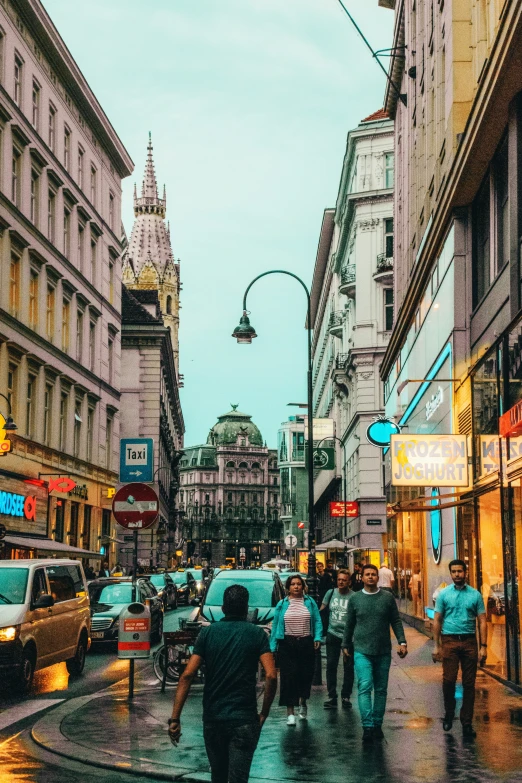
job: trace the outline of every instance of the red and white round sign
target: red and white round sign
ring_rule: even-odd
[[[158,496],[153,488],[143,483],[132,483],[126,485],[118,490],[113,499],[112,509],[115,518],[119,525],[129,530],[143,530],[151,527],[157,519],[159,508]]]

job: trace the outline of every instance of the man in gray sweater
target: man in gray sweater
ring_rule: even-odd
[[[378,585],[379,574],[376,565],[365,565],[362,573],[363,589],[352,596],[348,606],[347,616],[343,640],[343,653],[346,659],[350,656],[350,645],[353,644],[355,669],[358,683],[358,700],[363,729],[363,743],[371,743],[374,739],[383,739],[382,724],[386,706],[388,680],[391,663],[391,646],[390,625],[400,646],[397,651],[399,657],[404,658],[407,654],[407,645],[403,627],[394,597],[387,591],[379,590]],[[374,695],[372,706],[372,690]]]

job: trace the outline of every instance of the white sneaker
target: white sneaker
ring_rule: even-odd
[[[307,705],[301,705],[299,709],[299,716],[301,720],[306,720],[307,718]]]
[[[296,720],[295,715],[292,714],[287,716],[287,725],[290,726],[295,726],[296,724]]]

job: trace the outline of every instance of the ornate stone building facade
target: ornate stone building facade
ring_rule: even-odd
[[[149,437],[154,439],[154,461],[160,505],[158,525],[140,535],[139,561],[145,566],[166,566],[175,549],[177,520],[176,499],[179,486],[178,465],[183,445],[184,423],[179,394],[180,385],[178,332],[179,318],[179,265],[174,262],[169,230],[165,223],[166,197],[159,198],[152,154],[150,137],[140,198],[135,193],[134,202],[135,219],[130,240],[123,257],[122,358],[121,403],[121,437]]]
[[[185,449],[180,465],[181,483],[179,505],[183,515],[184,557],[195,562],[206,561],[215,565],[229,563],[238,566],[258,565],[280,553],[282,528],[279,511],[279,474],[276,450],[268,449],[257,426],[252,421],[250,415],[242,413],[234,405],[231,411],[218,417],[218,421],[210,431],[206,444]]]
[[[366,441],[366,428],[383,410],[383,397],[379,371],[393,325],[393,202],[394,146],[393,123],[381,109],[361,122],[358,127],[349,132],[335,209],[325,210],[312,284],[312,304],[314,384],[314,416],[332,418],[342,446],[336,441],[336,471],[317,471],[315,491],[318,539],[323,542],[339,538],[376,562],[382,557],[386,527],[386,510],[383,485],[381,450]],[[343,499],[343,474],[346,469],[347,501],[358,501],[358,516],[347,519],[330,517],[329,501]]]
[[[121,317],[120,278],[121,180],[132,173],[133,162],[39,0],[5,0],[0,7],[0,266],[0,393],[0,412],[7,416],[9,406],[18,428],[12,436],[13,450],[0,459],[0,490],[14,496],[36,499],[36,512],[32,513],[30,500],[23,518],[8,512],[4,504],[0,512],[0,523],[8,528],[5,551],[8,557],[28,557],[56,553],[78,554],[89,560],[89,550],[99,554],[105,537],[114,537],[114,522],[111,518],[111,488],[115,485],[120,419],[120,337]],[[107,544],[104,554],[112,563],[117,555],[113,544]],[[62,477],[69,479],[51,490],[50,480]],[[92,565],[99,565],[99,555],[90,557]]]

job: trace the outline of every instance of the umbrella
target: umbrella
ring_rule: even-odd
[[[344,542],[337,539],[332,540],[316,546],[316,551],[325,551],[331,549],[342,549],[344,552],[345,546],[348,551],[355,551],[358,549],[354,547],[346,546]]]

